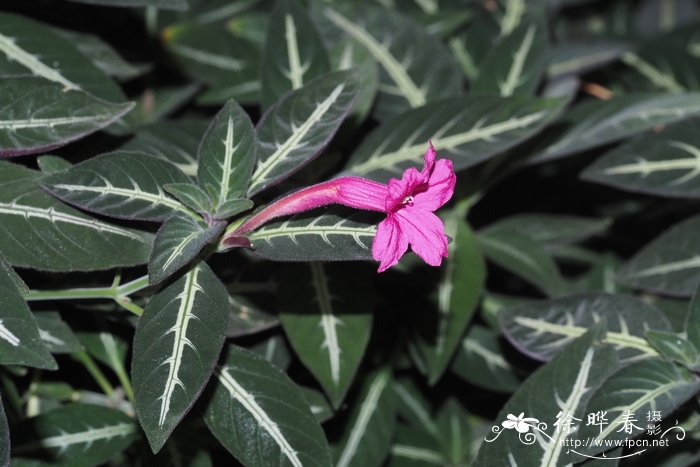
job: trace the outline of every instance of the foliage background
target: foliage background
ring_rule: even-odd
[[[509,465],[594,464],[604,449],[589,446],[577,453],[559,449],[562,438],[624,440],[630,434],[587,428],[560,438],[552,425],[560,411],[585,420],[587,414],[605,410],[612,425],[628,411],[636,413],[643,437],[649,410],[663,413],[664,429],[679,423],[686,435],[661,450],[610,450],[603,465],[693,465],[697,462],[699,305],[694,297],[700,276],[697,206],[699,162],[700,54],[695,0],[279,1],[231,0],[5,0],[0,8],[0,154],[11,159],[0,162],[0,324],[16,333],[0,339],[0,389],[5,416],[0,419],[0,464],[25,465],[341,465]],[[303,240],[284,233],[284,220],[251,234],[257,251],[215,251],[225,227],[247,213],[249,197],[257,208],[286,192],[347,172],[383,181],[419,164],[428,140],[459,169],[456,197],[441,213],[451,240],[450,257],[440,269],[428,268],[410,254],[394,270],[380,275],[364,260],[377,218],[338,208],[292,219]],[[273,170],[279,176],[266,191],[249,189],[250,176],[235,179],[223,198],[217,199],[197,168],[220,165],[232,144],[225,142],[227,119],[235,120],[235,142],[248,141],[234,153],[234,172],[261,159],[342,84],[345,95]],[[541,430],[556,438],[525,445],[513,431],[493,432],[508,415],[521,413],[549,424]],[[141,203],[104,200],[93,172],[132,192],[135,185],[162,199]],[[132,232],[129,242],[104,231],[57,229],[56,212]],[[292,70],[291,33],[304,66],[300,84],[283,73]],[[70,119],[67,129],[45,124],[19,130],[18,124],[46,117]],[[195,238],[171,269],[160,265],[190,233]],[[313,221],[319,216],[336,230],[330,245]],[[17,218],[17,202],[40,214]],[[193,299],[183,315],[182,295],[189,290]],[[270,129],[258,123],[271,107]],[[280,234],[275,242],[261,240],[268,233]]]

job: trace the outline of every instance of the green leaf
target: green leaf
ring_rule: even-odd
[[[593,100],[579,104],[565,114],[556,125],[558,132],[550,135],[554,141],[548,140],[549,145],[530,161],[535,164],[568,156],[634,135],[661,125],[667,125],[694,116],[700,112],[700,93],[687,93],[685,94],[633,94],[616,96],[609,100]]]
[[[383,369],[368,376],[361,394],[355,402],[349,419],[344,428],[344,433],[335,456],[335,467],[349,467],[375,465],[381,465],[389,452],[395,429],[395,408],[394,393],[391,389],[391,374],[389,370]]]
[[[318,32],[303,8],[294,0],[279,0],[276,7],[271,13],[267,27],[267,32],[262,57],[261,81],[262,93],[261,99],[263,108],[268,108],[289,91],[299,89],[313,79],[329,71],[329,59]]]
[[[244,295],[236,295],[232,293],[229,298],[233,311],[230,323],[230,327],[227,333],[228,337],[240,337],[260,333],[278,325],[279,323],[277,316],[262,309]]]
[[[73,165],[70,162],[60,157],[51,155],[45,155],[37,157],[37,164],[42,173],[49,175],[69,168]]]
[[[506,97],[519,94],[530,95],[534,94],[545,71],[547,47],[546,31],[534,21],[522,24],[511,33],[501,38],[490,50],[480,67],[479,74],[469,90],[474,93],[492,93]]]
[[[381,181],[400,177],[405,169],[422,163],[421,156],[427,149],[429,139],[433,143],[439,156],[452,159],[456,171],[475,165],[501,153],[536,134],[560,112],[564,104],[563,100],[549,100],[520,96],[505,98],[494,96],[470,96],[428,103],[421,108],[406,112],[382,125],[367,136],[352,156],[346,168],[350,172],[366,177]]]
[[[213,370],[225,339],[229,307],[227,291],[205,263],[200,263],[179,279],[158,292],[150,301],[138,323],[134,339],[131,375],[134,386],[136,412],[153,452],[159,451],[173,430],[198,398]]]
[[[437,440],[440,436],[439,428],[435,419],[429,406],[430,401],[428,401],[412,381],[408,379],[402,379],[393,381],[393,389],[396,397],[397,411],[398,418],[405,420],[409,426],[428,434]]]
[[[695,216],[676,224],[645,246],[630,259],[618,273],[618,280],[627,285],[647,290],[664,293],[675,296],[687,297],[692,295],[700,279],[700,256],[694,252],[700,251],[700,238],[696,234],[700,226],[700,216]]]
[[[184,205],[199,213],[209,213],[212,207],[211,204],[212,202],[207,193],[196,185],[189,183],[174,183],[163,185],[163,189],[174,197]]]
[[[248,235],[256,254],[264,258],[281,261],[328,261],[371,260],[371,246],[377,227],[372,223],[367,222],[368,216],[362,213],[347,215],[344,211],[332,209],[320,215],[316,212],[294,216],[286,220],[272,222]]]
[[[565,447],[565,443],[579,432],[570,432],[563,425],[553,426],[556,420],[564,421],[564,416],[570,416],[580,420],[585,419],[586,408],[596,389],[616,370],[618,365],[615,351],[611,347],[595,345],[601,329],[594,327],[559,354],[549,363],[541,367],[526,380],[500,411],[494,426],[479,450],[474,466],[509,465],[509,459],[517,460],[517,465],[521,467],[548,465],[552,466],[569,465],[584,459]],[[529,436],[501,426],[510,416],[514,418],[518,415],[536,420],[522,423],[527,425]]]
[[[431,310],[420,310],[413,331],[428,371],[428,384],[434,384],[441,378],[457,348],[464,333],[477,307],[486,276],[485,263],[474,234],[460,215],[461,210],[457,209],[450,214],[445,223],[445,233],[454,240],[448,245],[448,256],[441,268],[441,275],[437,288],[436,307]]]
[[[217,439],[243,464],[250,467],[275,465],[300,467],[305,466],[331,466],[330,452],[323,431],[311,412],[302,392],[284,373],[262,358],[244,349],[229,344],[225,363],[216,370],[213,393],[205,414],[205,422]]]
[[[440,447],[435,439],[428,436],[422,431],[398,425],[396,437],[391,447],[391,457],[386,465],[389,467],[415,467],[438,466],[451,465],[440,450]]]
[[[268,187],[285,179],[315,158],[328,144],[350,110],[358,93],[359,81],[358,75],[353,71],[340,71],[324,75],[311,81],[280,99],[265,115],[256,128],[259,143],[257,153],[257,163],[248,191],[248,196],[252,196]]]
[[[609,228],[613,220],[606,218],[591,218],[575,216],[527,213],[518,214],[501,219],[489,225],[482,232],[486,233],[503,232],[513,232],[527,237],[541,245],[566,244],[578,242],[603,233]]]
[[[260,45],[230,33],[224,24],[195,24],[188,21],[168,27],[162,34],[164,45],[179,64],[182,71],[195,81],[207,83],[211,87],[197,98],[199,103],[221,105],[232,98],[242,103],[255,103],[259,102],[260,86]]]
[[[18,15],[7,13],[0,13],[0,77],[27,78],[40,77],[60,85],[67,91],[81,91],[111,102],[120,103],[126,100],[121,88],[92,63],[73,43],[46,25]]]
[[[197,152],[200,141],[208,126],[208,122],[197,120],[182,119],[184,120],[159,122],[147,126],[136,131],[135,137],[119,148],[126,151],[145,153],[174,165],[187,175],[192,177],[196,176],[198,171]]]
[[[34,312],[34,317],[36,321],[41,340],[46,348],[52,353],[71,353],[79,351],[82,347],[80,342],[67,323],[62,320],[59,313],[51,311]]]
[[[149,262],[149,283],[153,285],[161,282],[172,275],[187,264],[200,253],[203,248],[219,236],[226,226],[225,222],[216,222],[210,226],[187,215],[176,214],[165,221],[157,233]]]
[[[353,381],[365,351],[371,333],[373,292],[372,282],[366,268],[359,268],[354,265],[327,264],[313,262],[306,265],[289,268],[279,282],[278,301],[279,318],[292,347],[299,358],[319,382],[335,408],[339,407]]]
[[[104,128],[134,108],[132,103],[115,104],[104,101],[76,89],[66,89],[65,85],[48,81],[44,78],[0,78],[0,101],[7,103],[3,107],[3,118],[0,122],[0,157],[10,157],[45,152],[62,146]]]
[[[146,64],[135,65],[128,62],[109,44],[97,36],[91,34],[87,34],[61,29],[54,29],[59,35],[69,40],[77,47],[80,52],[91,60],[94,65],[107,75],[123,81],[129,80],[145,74],[151,67]]]
[[[517,370],[505,357],[505,352],[497,334],[486,327],[479,325],[473,325],[462,341],[450,370],[464,380],[476,386],[500,393],[512,393],[523,383],[517,375]]]
[[[491,261],[508,270],[534,285],[549,296],[556,296],[565,293],[567,289],[567,285],[551,256],[538,244],[527,236],[513,231],[500,230],[492,231],[487,230],[480,233],[478,239],[485,256]]]
[[[651,329],[646,332],[646,339],[657,351],[664,358],[680,363],[685,366],[689,366],[696,365],[698,361],[698,351],[692,343],[684,338],[679,334],[667,331],[660,331]]]
[[[548,360],[597,323],[604,321],[607,325],[602,341],[613,346],[618,351],[620,362],[626,363],[657,356],[656,350],[648,344],[645,338],[647,330],[652,329],[671,332],[671,326],[666,317],[656,308],[630,296],[588,293],[550,300],[532,302],[506,308],[499,313],[501,328],[506,336],[519,350],[536,359]]]
[[[230,100],[216,116],[204,135],[198,151],[198,158],[199,164],[197,173],[198,183],[209,195],[213,199],[214,209],[213,214],[218,215],[226,202],[241,198],[246,194],[255,162],[256,154],[256,140],[255,131],[249,117],[245,112],[235,101]]]
[[[700,388],[700,379],[686,369],[660,359],[652,359],[639,362],[621,369],[614,374],[598,388],[586,407],[586,413],[607,412],[608,425],[602,427],[594,426],[581,426],[577,437],[581,439],[604,440],[622,440],[642,434],[646,432],[647,412],[658,411],[662,419],[673,412],[680,405],[695,395]],[[595,446],[591,441],[591,445],[580,450],[585,454],[594,455],[608,449],[604,446]],[[620,429],[629,413],[636,422],[631,428],[632,434]]]
[[[160,9],[183,10],[188,10],[188,0],[68,0],[74,2],[104,6],[127,7],[155,7]]]
[[[162,187],[166,183],[187,183],[187,177],[174,166],[143,153],[116,151],[88,159],[64,171],[48,176],[42,180],[42,185],[54,195],[63,200],[84,209],[113,217],[156,221],[164,219],[175,213],[192,214],[180,202],[167,196]]]
[[[62,465],[74,465],[78,467],[88,467],[100,465],[115,457],[135,440],[137,428],[132,418],[118,410],[86,404],[71,404],[29,419],[13,431],[13,457],[20,456],[44,458],[48,457]]]
[[[700,195],[700,181],[697,177],[700,172],[700,136],[696,135],[697,120],[689,120],[675,125],[659,133],[649,133],[606,153],[580,175],[583,179],[613,186],[624,190],[663,196],[699,199]]]
[[[553,46],[549,54],[549,63],[547,71],[548,78],[552,80],[569,76],[578,76],[606,65],[617,60],[629,48],[627,44],[608,39],[602,40],[588,39],[584,41],[570,41],[558,43]]]
[[[460,402],[453,398],[449,398],[441,407],[437,415],[437,424],[440,431],[440,435],[439,439],[444,457],[453,465],[464,465],[474,453],[470,452],[472,448],[472,435],[468,414]]]
[[[303,386],[300,386],[304,396],[304,398],[308,404],[311,412],[320,424],[332,418],[334,415],[333,411],[325,395],[321,392],[311,388]]]
[[[281,370],[286,371],[292,360],[292,356],[285,339],[282,333],[276,333],[268,338],[249,347],[248,350],[257,354]]]
[[[438,99],[457,96],[462,94],[460,73],[449,52],[439,39],[428,34],[423,28],[397,13],[367,5],[360,7],[354,4],[351,12],[338,11],[324,5],[320,7],[325,20],[332,23],[363,46],[371,53],[382,68],[380,79],[380,93],[376,111],[380,118],[398,115],[411,108],[421,107],[430,102]]]
[[[8,467],[10,464],[10,452],[11,448],[10,441],[10,434],[1,396],[0,397],[0,466],[4,467]]]
[[[196,82],[179,86],[162,86],[145,89],[138,98],[136,107],[129,115],[129,125],[126,129],[126,133],[132,133],[145,125],[147,125],[164,120],[169,116],[179,110],[191,101],[193,97],[199,93],[200,87]]]
[[[56,363],[42,342],[39,329],[33,315],[29,309],[16,285],[14,278],[14,272],[0,255],[0,294],[3,298],[0,310],[0,364],[13,364],[50,369],[57,369]]]
[[[126,339],[115,332],[115,327],[108,324],[103,325],[101,329],[94,331],[84,331],[78,333],[78,337],[85,348],[91,356],[113,370],[116,374],[127,374],[125,367],[126,357],[129,350],[129,343]]]

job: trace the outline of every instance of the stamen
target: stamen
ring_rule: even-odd
[[[402,202],[403,205],[409,204],[407,205],[413,205],[414,200],[413,196],[406,196]]]

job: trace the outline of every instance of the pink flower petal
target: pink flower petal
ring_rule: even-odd
[[[382,272],[394,265],[397,264],[402,255],[408,250],[408,239],[402,232],[394,215],[390,214],[378,226],[376,234],[373,241],[372,250],[373,258],[381,263],[377,272]]]
[[[444,224],[436,215],[431,212],[412,206],[407,206],[394,213],[400,229],[407,238],[413,251],[427,263],[433,266],[440,266],[443,257],[447,257],[447,238],[444,232]]]
[[[422,170],[422,175],[427,179],[430,174],[433,170],[433,167],[435,163],[436,157],[436,153],[431,141],[429,142],[429,146],[428,150],[424,154],[424,166]]]
[[[428,211],[435,211],[446,203],[453,195],[456,182],[456,177],[453,168],[452,161],[445,159],[440,159],[434,165],[432,173],[430,173],[427,183],[427,189],[421,192],[417,192],[413,197],[415,206]]]
[[[388,183],[389,195],[386,204],[386,211],[391,212],[401,205],[408,196],[410,196],[425,185],[428,179],[427,175],[420,172],[415,168],[412,167],[405,170],[401,179],[390,179]]]
[[[338,203],[358,209],[378,211],[384,212],[387,198],[389,194],[387,185],[374,181],[357,177],[341,177],[333,181],[337,187]]]

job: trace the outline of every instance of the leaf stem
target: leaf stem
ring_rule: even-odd
[[[100,387],[106,396],[111,396],[114,392],[114,388],[89,354],[84,351],[83,351],[72,354],[73,358],[82,364]]]

